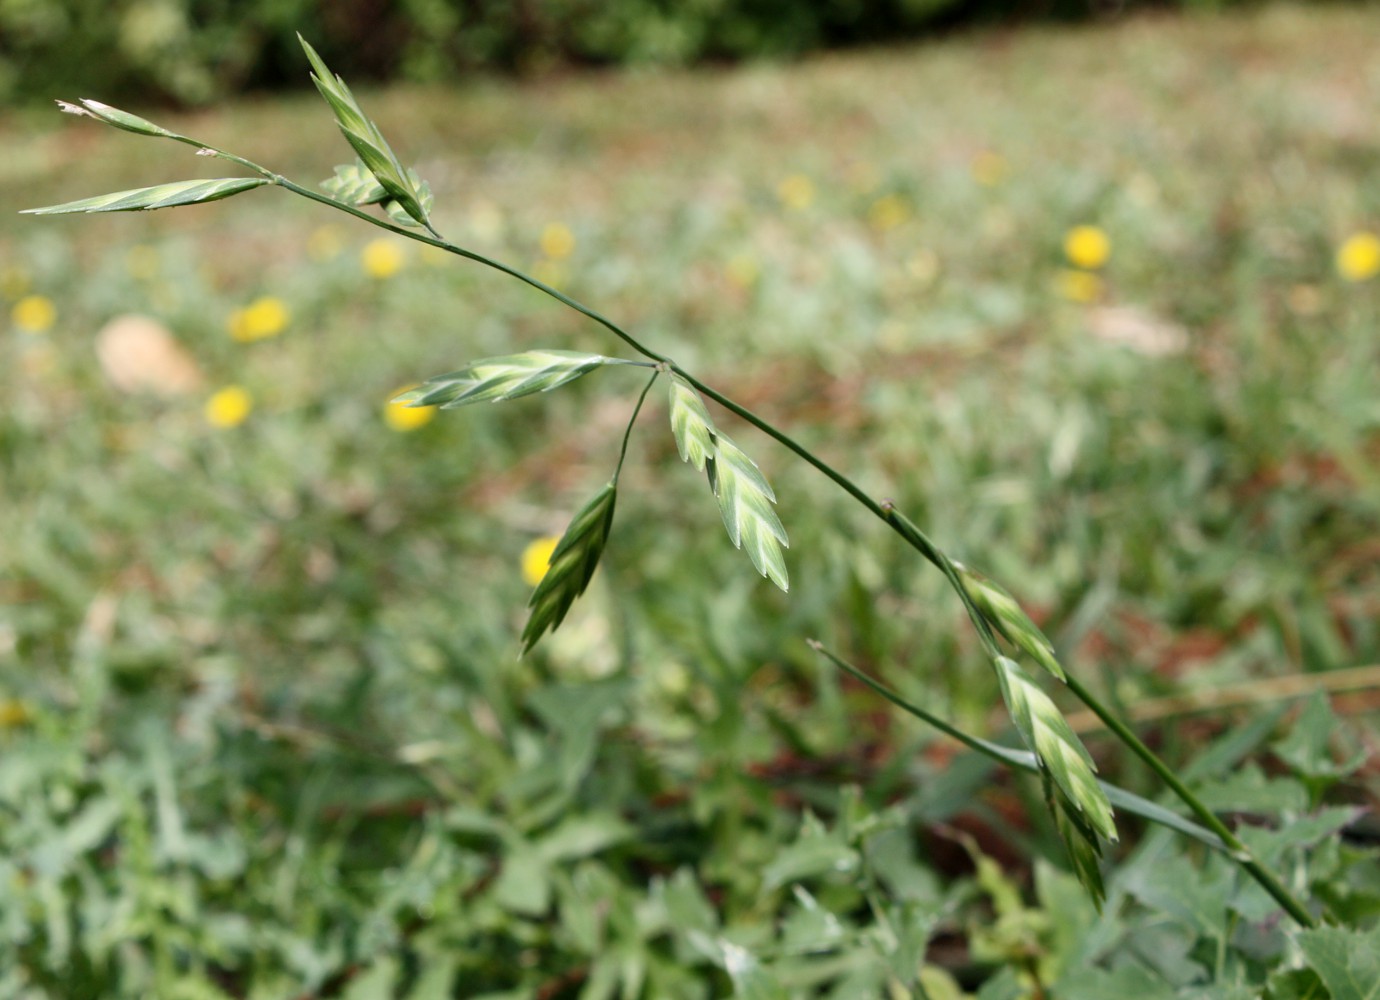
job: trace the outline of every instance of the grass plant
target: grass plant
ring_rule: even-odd
[[[1265,548],[1247,547],[1283,559],[1292,538],[1336,539],[1344,553],[1376,515],[1364,489],[1364,423],[1311,419],[1305,402],[1288,425],[1270,421],[1274,395],[1305,369],[1343,389],[1343,399],[1364,399],[1363,386],[1305,343],[1278,342],[1270,324],[1233,300],[1228,321],[1261,350],[1238,369],[1203,345],[1202,367],[1154,376],[1152,360],[1186,351],[1178,325],[1098,301],[1109,294],[1108,281],[1153,290],[1153,272],[1112,274],[1123,254],[1142,258],[1109,221],[1118,217],[1117,196],[1103,209],[1097,261],[1052,241],[1043,283],[1077,301],[1045,303],[1054,330],[1106,325],[1105,344],[1070,362],[1057,349],[996,358],[991,367],[1015,388],[1016,408],[996,397],[942,388],[929,413],[885,383],[866,401],[868,453],[894,472],[897,499],[884,501],[819,456],[832,446],[814,430],[806,444],[758,415],[760,408],[818,410],[819,381],[798,402],[780,391],[802,374],[798,353],[772,348],[773,324],[799,320],[799,294],[767,286],[754,256],[725,255],[721,285],[753,319],[724,378],[750,390],[751,409],[691,372],[711,362],[710,346],[675,338],[682,364],[634,339],[622,326],[581,304],[570,289],[572,248],[601,238],[587,227],[562,224],[562,239],[541,240],[541,255],[529,272],[441,238],[436,205],[351,96],[314,60],[319,85],[362,163],[339,168],[321,192],[234,155],[91,101],[75,107],[124,130],[177,139],[256,175],[160,186],[61,206],[55,212],[168,206],[278,186],[436,249],[462,255],[519,278],[619,336],[640,357],[617,358],[540,346],[511,353],[534,340],[520,300],[500,299],[476,313],[472,355],[482,359],[396,395],[388,413],[513,398],[569,385],[551,400],[548,429],[570,424],[583,412],[575,469],[596,482],[605,478],[619,439],[614,477],[573,517],[549,556],[551,567],[533,595],[522,644],[533,654],[509,680],[479,666],[499,660],[517,631],[502,610],[512,592],[466,586],[470,609],[457,631],[444,601],[409,608],[383,606],[367,582],[375,568],[395,565],[394,525],[420,514],[430,526],[458,517],[444,500],[474,488],[475,462],[512,454],[524,440],[548,441],[537,457],[573,446],[547,430],[502,416],[476,418],[471,430],[438,430],[453,421],[426,422],[419,433],[475,436],[467,460],[439,440],[427,459],[396,454],[386,476],[398,495],[350,499],[348,445],[325,468],[297,469],[309,414],[263,426],[250,471],[217,443],[188,441],[198,475],[269,518],[279,537],[236,572],[290,573],[267,591],[250,584],[230,607],[249,611],[236,625],[260,649],[319,649],[344,661],[313,665],[315,678],[352,677],[355,690],[322,718],[364,717],[382,710],[370,692],[394,671],[441,671],[452,708],[426,704],[425,689],[397,686],[405,729],[417,735],[394,753],[366,741],[278,723],[282,710],[244,712],[245,732],[308,754],[315,741],[374,761],[380,785],[412,786],[385,800],[449,803],[419,828],[396,817],[399,835],[416,845],[410,862],[385,869],[403,880],[347,941],[303,931],[306,946],[285,965],[273,959],[262,983],[307,982],[317,992],[409,996],[540,989],[545,995],[705,995],[713,980],[743,996],[809,995],[826,983],[835,995],[944,995],[960,982],[996,997],[1056,987],[1056,996],[1101,996],[1150,983],[1179,996],[1204,984],[1224,989],[1268,989],[1271,996],[1337,994],[1347,978],[1365,974],[1348,956],[1371,939],[1366,851],[1351,851],[1336,832],[1356,821],[1356,811],[1325,797],[1347,780],[1361,760],[1338,757],[1327,706],[1316,701],[1291,736],[1275,743],[1285,774],[1233,769],[1272,738],[1278,717],[1228,733],[1186,765],[1169,767],[1109,708],[1129,693],[1114,683],[1099,695],[1067,668],[1067,652],[1091,636],[1136,650],[1136,618],[1108,613],[1132,595],[1154,595],[1160,615],[1182,627],[1207,616],[1239,627],[1253,614],[1272,623],[1235,647],[1237,657],[1268,658],[1276,637],[1297,659],[1329,655],[1352,663],[1375,637],[1362,626],[1341,632],[1331,606],[1322,620],[1307,611],[1325,593],[1309,570],[1261,584],[1265,563],[1226,555],[1241,552],[1239,507],[1257,476],[1278,472],[1281,432],[1327,440],[1361,488],[1334,498],[1325,487],[1291,506],[1276,493],[1261,503]],[[1067,867],[1099,899],[1102,912],[1069,902],[1069,877],[1037,865],[1032,909],[969,833],[950,837],[973,858],[974,878],[944,887],[915,858],[904,834],[925,806],[899,746],[896,763],[849,792],[850,781],[791,782],[792,793],[832,819],[806,808],[794,839],[739,771],[776,747],[808,760],[830,745],[857,752],[853,697],[806,657],[789,664],[790,686],[774,693],[756,664],[771,662],[832,606],[847,610],[837,643],[819,644],[816,662],[858,679],[980,753],[1044,776],[1049,820],[1034,820],[1032,847],[1064,841]],[[842,330],[870,314],[885,357],[909,352],[930,363],[971,335],[945,330],[945,298],[1001,330],[1012,294],[973,280],[945,280],[935,312],[935,344],[887,342],[886,302],[935,281],[933,251],[900,233],[928,196],[895,180],[884,194],[856,162],[842,167],[865,190],[856,222],[876,242],[878,256],[902,252],[908,283],[902,292],[874,283]],[[118,781],[82,778],[69,794],[76,802],[53,816],[80,833],[73,856],[113,840],[123,847],[156,838],[151,867],[171,863],[207,877],[258,882],[243,867],[214,874],[224,855],[175,820],[166,736],[156,730],[122,752],[159,808],[157,833],[137,831],[135,813],[120,806]],[[629,450],[646,458],[678,454],[706,477],[731,542],[783,591],[790,585],[793,604],[725,585],[722,595],[685,595],[687,556],[719,567],[700,542],[665,542],[686,501],[659,497]],[[814,488],[787,467],[757,464],[715,422],[705,398],[784,445],[879,519],[903,544],[938,568],[970,631],[945,618],[939,591],[915,579],[906,562],[851,543],[849,521],[819,496],[822,520],[802,534],[793,528],[791,557],[806,566],[787,574],[786,526]],[[83,712],[98,713],[111,680],[108,647],[127,627],[111,622],[110,600],[83,600],[83,584],[68,582],[68,622],[13,629],[26,657],[82,663],[89,679],[80,686]],[[1011,656],[1028,656],[1095,714],[1191,807],[1196,823],[1155,803],[1157,783],[1133,791],[1093,780],[1093,758],[1055,701]],[[130,982],[214,981],[222,968],[233,994],[255,980],[240,958],[263,947],[221,922],[197,932],[210,938],[160,938],[149,973],[122,971]],[[1006,590],[948,557],[901,510],[915,509],[935,524],[935,538],[954,532],[967,559],[1054,595],[1066,587],[1052,642]],[[62,944],[53,919],[21,957],[27,987],[57,982],[64,954],[90,963],[90,983],[107,982],[110,968],[127,968],[96,940]],[[971,955],[1002,970],[979,978],[931,959],[935,933],[969,907],[987,908],[993,919],[966,935]],[[438,545],[488,531],[470,522],[407,541],[408,578],[398,584],[441,589],[450,575]],[[1108,886],[1097,854],[1116,835],[1111,807],[1210,848],[1207,857],[1150,834],[1111,867]],[[890,670],[895,687],[880,683],[828,650],[839,644],[873,664],[987,661],[993,672],[985,683],[961,665],[948,682]],[[596,369],[642,367],[652,378],[634,404],[604,411],[588,390]],[[425,301],[435,281],[429,272],[390,301],[380,286],[362,300],[371,303],[372,327],[401,316],[435,324]],[[659,827],[654,792],[690,739],[700,788]],[[781,226],[803,238],[815,230],[808,216],[825,196],[847,211],[850,196],[821,186],[784,183]],[[1179,968],[1149,959],[1133,944],[1136,906],[1171,916],[1163,956],[1182,946]],[[665,385],[674,446],[635,442],[634,423],[653,384]],[[314,636],[309,599],[298,610],[254,601],[317,589],[339,604],[316,613],[321,627],[348,623],[353,642],[339,646]],[[835,367],[844,386],[865,357],[848,333],[804,345],[812,363]],[[968,734],[974,720],[990,726],[985,700],[1000,691],[1027,751],[1017,751]],[[631,279],[617,273],[612,241],[585,278],[594,294],[603,287],[618,301]],[[1198,287],[1162,303],[1183,324],[1223,309]],[[956,784],[945,809],[972,809],[981,767],[937,772]],[[1249,240],[1222,250],[1222,267],[1271,275],[1283,262],[1255,259]],[[1137,485],[1158,480],[1137,514],[1158,526],[1139,533],[1114,510]],[[24,564],[24,578],[59,588],[63,558],[36,551]],[[688,324],[725,321],[693,288],[670,311]],[[214,664],[224,636],[206,641],[197,688],[239,673]],[[313,853],[314,879],[369,868],[358,860]],[[96,873],[59,866],[31,907]],[[210,421],[223,430],[255,429],[255,395],[236,396],[235,420]],[[746,375],[776,350],[798,367],[757,385]],[[594,633],[574,619],[533,648],[578,598],[593,605]],[[327,280],[319,300],[293,305],[293,316],[332,308],[347,292]],[[682,839],[711,828],[730,851],[695,854]],[[1262,809],[1277,819],[1259,828],[1232,828],[1220,816]],[[282,413],[293,379],[260,379],[268,403]],[[1049,519],[1016,517],[1035,489],[1051,499]],[[683,647],[676,669],[648,668],[647,650]],[[1370,587],[1362,566],[1338,562],[1350,596]],[[1323,278],[1297,281],[1318,298],[1347,291],[1347,271],[1323,292]],[[830,263],[869,286],[866,272],[850,271],[848,239],[839,242]],[[1018,293],[1013,337],[1030,322],[1032,287]],[[582,335],[578,328],[542,314],[543,338]],[[974,170],[959,201],[976,198],[996,172]],[[1093,540],[1088,525],[1055,516],[1084,504],[1100,525]],[[553,517],[521,515],[529,534],[561,532]],[[634,304],[638,326],[665,335],[655,309]],[[644,760],[636,749],[664,722],[666,744]],[[1281,907],[1301,928],[1324,912],[1343,925],[1300,930],[1279,919]],[[816,691],[821,708],[803,716],[790,690]],[[512,491],[491,470],[476,477],[512,505]],[[627,865],[648,864],[656,874],[641,895]],[[523,940],[537,941],[538,969],[521,973]],[[408,364],[386,373],[392,390],[417,378]],[[458,892],[471,906],[436,914],[437,900]],[[716,250],[730,221],[707,219],[709,246]],[[1310,293],[1296,292],[1291,323],[1307,319]],[[392,958],[385,943],[404,930],[407,959]],[[1069,232],[1086,245],[1090,222],[1070,218]],[[1048,386],[1077,384],[1081,397],[1042,392]],[[200,779],[248,788],[208,767]],[[1163,442],[1196,441],[1186,459]],[[367,852],[378,837],[335,843]],[[1056,281],[1061,263],[1088,281]],[[705,899],[706,884],[742,902]],[[1345,319],[1347,329],[1364,330],[1368,312]],[[337,392],[317,379],[318,407]],[[378,519],[357,538],[351,518]],[[686,535],[700,538],[712,524],[692,521]],[[1277,29],[1268,17],[1252,28],[1264,38]],[[133,471],[168,489],[156,468]],[[29,763],[26,781],[55,774]],[[1301,599],[1292,612],[1278,603],[1283,592]],[[1300,528],[1301,504],[1321,514]],[[306,830],[322,802],[304,803]],[[1214,669],[1241,669],[1224,651]],[[309,894],[327,908],[337,905],[315,886]],[[1367,363],[1364,348],[1351,346],[1351,364]],[[478,861],[497,844],[497,868]],[[1088,467],[1090,452],[1119,458]],[[253,904],[288,906],[290,895]]]

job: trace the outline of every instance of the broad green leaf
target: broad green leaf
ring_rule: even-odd
[[[358,161],[354,164],[340,165],[336,166],[334,176],[322,182],[320,186],[329,195],[338,201],[357,206],[377,203],[383,201],[389,197],[388,193],[362,163]]]
[[[841,830],[828,830],[813,814],[807,813],[801,827],[800,835],[795,842],[779,850],[762,871],[763,888],[768,891],[802,880],[833,874],[856,872],[860,862],[859,852],[847,843]]]
[[[1318,974],[1331,993],[1332,1000],[1380,1000],[1380,928],[1363,931],[1334,927],[1321,927],[1299,932],[1298,941],[1310,965]]]
[[[1366,751],[1353,748],[1341,761],[1333,752],[1333,743],[1340,735],[1337,720],[1327,696],[1316,691],[1309,699],[1289,730],[1288,735],[1274,744],[1273,750],[1293,771],[1304,778],[1325,783],[1334,782],[1356,770],[1366,759]]]
[[[270,183],[266,178],[220,178],[178,182],[102,195],[54,206],[24,210],[23,214],[47,215],[123,211],[152,210],[215,201]]]
[[[734,545],[745,550],[756,569],[785,592],[790,587],[782,549],[789,544],[786,533],[773,508],[775,495],[757,465],[724,434],[715,431],[713,455],[705,464],[729,536]]]
[[[538,392],[550,391],[604,365],[636,364],[629,361],[594,354],[557,350],[535,350],[519,354],[482,359],[461,370],[429,379],[420,386],[396,397],[392,402],[415,407],[438,406],[444,409],[475,403],[503,401]]]
[[[713,454],[715,432],[713,423],[701,398],[694,388],[680,376],[673,374],[669,380],[669,408],[672,427],[681,459],[691,463],[698,471],[704,471],[707,461]]]
[[[557,628],[573,603],[584,591],[593,575],[610,533],[616,498],[616,482],[610,481],[575,516],[550,557],[550,568],[536,588],[529,602],[531,613],[523,632],[524,653],[529,652],[545,632]]]
[[[332,73],[311,45],[299,34],[299,40],[313,69],[312,79],[334,113],[338,126],[362,162],[387,192],[418,225],[426,225],[429,218],[411,174],[406,171],[374,122],[365,115],[343,79]]]
[[[1110,803],[1095,777],[1095,766],[1088,752],[1052,701],[1016,662],[1004,656],[997,656],[994,663],[1008,709],[1023,739],[1073,806],[1083,814],[1094,830],[1109,841],[1118,840]]]

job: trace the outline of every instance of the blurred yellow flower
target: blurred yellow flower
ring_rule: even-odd
[[[204,408],[205,419],[214,427],[223,428],[233,428],[243,423],[253,409],[253,400],[248,391],[241,386],[231,385],[216,392],[207,401]]]
[[[760,276],[760,267],[755,257],[747,253],[739,253],[730,258],[724,266],[724,273],[730,283],[739,288],[745,290],[755,286]]]
[[[1080,225],[1071,229],[1066,233],[1064,241],[1064,252],[1070,263],[1079,268],[1094,270],[1103,266],[1109,258],[1111,251],[1110,240],[1104,231],[1097,227],[1089,225]]]
[[[1058,294],[1069,301],[1084,304],[1096,301],[1102,297],[1103,287],[1102,279],[1095,274],[1081,270],[1064,269],[1059,272],[1055,280],[1055,288]]]
[[[559,536],[546,536],[535,540],[526,546],[521,556],[521,572],[524,580],[531,586],[535,587],[543,580],[550,567],[550,559],[560,541]]]
[[[308,255],[315,261],[325,261],[340,255],[344,245],[344,238],[340,227],[332,225],[323,225],[314,229],[308,237],[306,247]]]
[[[55,324],[57,314],[55,304],[48,298],[41,295],[28,295],[18,301],[11,310],[11,318],[14,325],[20,329],[32,333],[44,333]]]
[[[911,211],[907,201],[897,194],[888,194],[873,202],[868,211],[868,220],[872,227],[880,232],[888,231],[904,223],[910,218]]]
[[[160,268],[160,259],[157,250],[153,247],[146,244],[138,244],[130,248],[125,255],[125,264],[127,273],[136,280],[150,280],[158,275]]]
[[[369,241],[361,250],[361,262],[366,274],[377,279],[387,279],[401,270],[405,262],[404,250],[394,241],[384,238]]]
[[[1368,232],[1361,232],[1351,236],[1342,243],[1336,254],[1336,266],[1341,276],[1350,281],[1363,281],[1380,273],[1380,237]]]
[[[285,303],[276,297],[260,297],[244,308],[234,310],[226,323],[233,339],[240,342],[251,342],[276,336],[286,328],[290,320],[290,313]]]
[[[990,150],[983,150],[974,157],[971,163],[971,170],[975,181],[980,185],[986,187],[993,187],[1001,183],[1007,175],[1009,167],[1007,161],[999,154]]]
[[[570,256],[575,249],[576,239],[572,231],[565,225],[561,223],[549,223],[544,228],[540,237],[540,248],[543,254],[554,260],[561,260]]]
[[[796,211],[801,211],[808,208],[815,200],[815,186],[809,178],[801,174],[793,174],[781,180],[777,188],[777,195],[782,204],[789,209]]]
[[[390,401],[384,405],[383,415],[385,422],[389,428],[400,433],[413,431],[431,422],[435,415],[436,407],[411,407]],[[398,389],[393,395],[395,397],[415,386],[406,386]]]

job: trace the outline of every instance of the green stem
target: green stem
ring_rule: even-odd
[[[661,373],[660,368],[653,374],[639,396],[623,436],[618,462],[613,477],[615,484],[621,473],[627,453],[632,430],[639,415],[645,400],[652,387]]]
[[[1143,741],[1071,673],[1065,680],[1070,691],[1102,720],[1105,725],[1162,780],[1202,823],[1220,837],[1229,850],[1230,856],[1260,884],[1298,923],[1307,928],[1315,927],[1317,922],[1304,905],[1297,900],[1274,874],[1260,864],[1251,851]]]
[[[779,443],[832,481],[851,497],[894,530],[903,540],[942,571],[961,599],[989,659],[1000,653],[990,625],[976,606],[951,561],[915,524],[897,510],[891,501],[877,502],[848,478],[774,425],[702,382],[660,354],[643,345],[610,319],[540,280],[498,260],[464,249],[436,236],[410,230],[295,183],[254,164],[232,158],[269,177],[276,184],[296,194],[354,216],[385,230],[445,250],[518,279],[606,328],[634,350],[653,361],[663,364],[699,391]],[[1316,927],[1316,920],[1273,874],[1261,866],[1250,851],[1140,739],[1072,675],[1066,681],[1070,690],[1164,781],[1189,809],[1228,846],[1231,855],[1301,926]],[[650,387],[650,382],[638,402],[638,410]],[[626,455],[627,435],[622,448]]]

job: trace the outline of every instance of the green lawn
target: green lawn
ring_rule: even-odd
[[[271,188],[176,212],[48,219],[17,210],[162,181],[226,174],[225,164],[55,112],[21,110],[0,124],[0,993],[7,997],[857,997],[1030,996],[1032,975],[1061,998],[1254,996],[1285,948],[1266,904],[1212,863],[1126,822],[1101,919],[1078,892],[1034,788],[963,754],[835,673],[804,644],[817,636],[933,712],[1010,741],[996,684],[946,583],[826,481],[723,411],[713,414],[770,477],[789,538],[790,595],[775,591],[730,544],[702,478],[679,462],[658,392],[632,435],[612,538],[597,577],[560,630],[520,660],[526,546],[555,534],[609,476],[643,373],[612,369],[550,394],[397,427],[393,392],[479,357],[541,347],[621,353],[602,329],[501,275],[406,243]],[[358,95],[398,150],[434,187],[438,228],[454,241],[533,271],[784,428],[1022,598],[1077,673],[1132,715],[1162,716],[1165,696],[1217,696],[1237,707],[1147,724],[1145,734],[1175,763],[1189,762],[1217,808],[1256,821],[1317,822],[1308,876],[1354,922],[1380,911],[1375,861],[1326,835],[1377,799],[1374,766],[1337,782],[1324,758],[1374,744],[1375,676],[1336,673],[1380,662],[1380,248],[1351,238],[1380,230],[1380,9],[1298,4],[1237,18],[1139,19],[1117,25],[992,35],[729,70],[586,76]],[[306,93],[187,115],[132,109],[313,185],[350,157],[319,98]],[[1280,694],[1346,678],[1332,747],[1322,704],[1281,744]],[[180,345],[149,360],[97,331],[130,313],[151,318]],[[1078,715],[1104,776],[1148,795],[1156,786]],[[171,364],[161,392],[130,386]]]

